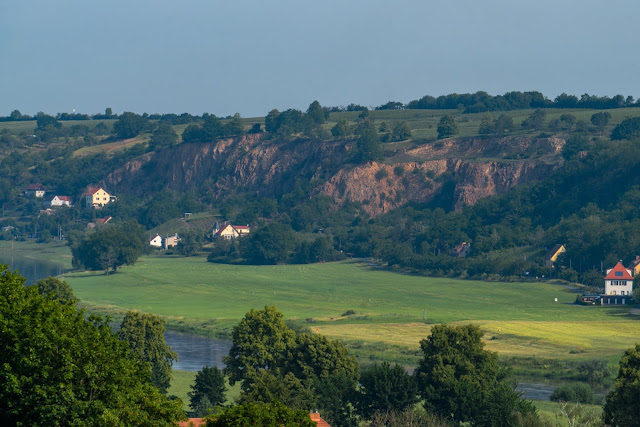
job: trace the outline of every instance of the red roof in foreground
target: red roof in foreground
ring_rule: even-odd
[[[628,272],[621,262],[618,262],[614,268],[610,270],[610,271],[605,278],[605,280],[633,280],[633,278]]]
[[[316,412],[317,413],[310,413],[310,416],[311,420],[316,422],[318,426],[319,427],[331,427],[325,420],[321,418],[320,414]]]
[[[206,421],[202,418],[190,418],[186,421],[180,421],[178,425],[180,427],[200,427],[206,425]],[[319,413],[310,413],[309,415],[312,421],[315,421],[319,427],[331,427],[325,420],[321,418]]]
[[[186,421],[180,421],[178,425],[180,427],[192,427],[190,426],[197,427],[204,426],[206,425],[206,421],[202,418],[190,418]]]

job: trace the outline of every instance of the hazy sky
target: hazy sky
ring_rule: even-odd
[[[390,100],[405,102],[427,95],[484,91],[497,95],[512,90],[539,90],[552,99],[560,93],[640,96],[640,64],[639,49],[640,0],[319,0],[222,1],[206,0],[0,0],[0,115],[8,115],[14,108],[29,114],[67,112],[98,113],[111,106],[115,112],[212,113],[223,116],[239,112],[246,117],[264,115],[271,109],[306,108],[315,99],[328,106],[354,104],[377,106]]]

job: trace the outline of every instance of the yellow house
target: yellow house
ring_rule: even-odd
[[[632,274],[634,277],[638,275],[639,272],[640,274],[640,256],[636,256],[636,257],[631,263],[629,269],[631,269],[632,273]]]
[[[109,203],[114,197],[109,195],[104,189],[95,187],[91,187],[83,196],[84,196],[86,206],[91,207],[101,207]]]
[[[545,266],[549,267],[553,267],[554,263],[558,260],[557,259],[561,254],[566,252],[566,247],[562,244],[557,244],[548,252],[545,258]]]

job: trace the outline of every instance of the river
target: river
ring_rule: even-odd
[[[178,361],[173,364],[173,369],[189,371],[199,371],[205,366],[224,368],[223,357],[227,355],[231,347],[231,342],[227,340],[213,339],[201,336],[169,330],[165,332],[165,339],[167,343],[178,355]],[[27,279],[26,284],[30,285],[42,278],[61,275],[66,271],[60,263],[43,261],[6,252],[0,252],[0,262],[8,265],[11,270],[16,270]],[[553,384],[534,383],[528,381],[519,383],[517,390],[521,392],[525,398],[539,400],[547,400],[555,388]]]

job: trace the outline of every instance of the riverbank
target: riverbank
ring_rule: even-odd
[[[33,240],[25,241],[0,240],[0,255],[14,255],[22,258],[40,262],[47,262],[61,264],[66,271],[72,269],[72,255],[67,242],[61,242],[37,243]],[[8,262],[3,260],[4,264]]]

